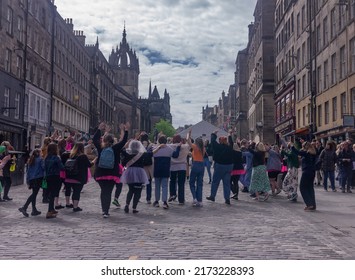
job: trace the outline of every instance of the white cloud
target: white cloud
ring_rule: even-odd
[[[216,104],[223,90],[227,92],[230,84],[234,82],[235,61],[238,51],[245,48],[248,40],[248,24],[253,21],[253,16],[256,0],[105,0],[57,0],[55,3],[62,18],[73,18],[74,28],[78,30],[83,30],[87,38],[86,43],[91,44],[95,43],[98,35],[101,50],[107,58],[112,49],[121,43],[124,21],[126,26],[127,40],[131,47],[136,50],[140,63],[140,95],[144,97],[148,94],[149,81],[156,85],[161,96],[166,88],[169,93],[174,126],[197,123],[201,120],[202,106]],[[155,55],[154,64],[148,59],[148,55]]]

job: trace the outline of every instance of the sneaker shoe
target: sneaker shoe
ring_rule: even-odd
[[[323,189],[327,192],[328,192],[328,189],[326,188]]]
[[[114,199],[112,202],[112,204],[116,206],[118,208],[120,208],[120,204],[117,199]]]
[[[103,213],[103,218],[107,218],[111,215],[110,214],[106,213]]]
[[[176,200],[177,196],[175,195],[171,196],[170,196],[168,200],[168,202],[171,202]]]
[[[139,213],[139,211],[135,209],[132,210],[133,214],[135,214]]]
[[[292,193],[289,198],[290,201],[292,201],[296,200],[297,201],[298,194],[296,193]]]
[[[231,198],[235,200],[238,200],[238,194],[234,194]]]
[[[65,208],[73,208],[73,204],[66,204]]]
[[[3,197],[3,200],[6,201],[12,201],[13,199],[7,196],[8,197]]]
[[[124,210],[125,213],[129,213],[129,206],[127,205],[125,205]]]
[[[41,212],[37,210],[35,210],[31,212],[31,216],[37,216],[41,214]]]
[[[334,192],[338,192],[337,191],[335,188],[331,190]]]
[[[275,195],[277,195],[281,193],[281,189],[277,189],[275,193]]]
[[[351,193],[353,192],[349,189],[347,189],[347,193]]]
[[[18,209],[25,217],[29,217],[29,214],[25,211],[27,210],[22,207]]]
[[[60,205],[54,207],[56,208],[54,209],[59,210],[65,208],[64,206]]]
[[[231,205],[230,200],[231,199],[226,199],[225,202],[225,204],[230,205]]]
[[[159,207],[159,203],[160,202],[156,201],[153,203],[153,207]]]
[[[166,209],[170,208],[169,207],[168,203],[166,202],[163,203],[163,208]]]
[[[241,190],[244,194],[245,193],[249,192],[248,188],[246,187],[245,187]]]
[[[253,193],[249,195],[251,196],[249,197],[255,198],[257,196],[255,195],[257,194]]]
[[[151,204],[151,200],[147,200],[147,204]]]
[[[73,212],[79,212],[83,210],[82,208],[78,207],[74,208],[73,207]]]
[[[215,200],[215,198],[211,196],[206,197],[207,200],[214,202]]]

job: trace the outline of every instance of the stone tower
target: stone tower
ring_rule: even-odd
[[[112,51],[109,57],[109,63],[112,67],[115,73],[115,84],[118,85],[135,98],[138,98],[139,92],[139,72],[140,74],[139,65],[139,61],[137,57],[136,52],[132,50],[127,42],[126,34],[126,30],[124,26],[122,41],[119,46],[119,49],[117,45],[116,50],[112,49]]]

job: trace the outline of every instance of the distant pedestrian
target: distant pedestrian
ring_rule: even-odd
[[[203,188],[204,166],[204,161],[203,157],[205,150],[202,138],[196,138],[194,142],[192,142],[191,135],[192,131],[190,130],[187,135],[187,142],[192,150],[192,164],[189,179],[190,190],[193,198],[193,206],[198,207],[203,207],[202,200]]]
[[[265,201],[269,198],[270,184],[267,173],[265,163],[265,158],[266,150],[264,145],[261,141],[255,145],[255,149],[252,147],[249,148],[249,150],[253,155],[253,169],[251,179],[250,188],[250,192],[255,193],[255,199],[259,201]]]
[[[158,139],[158,145],[153,147],[154,159],[154,169],[155,191],[155,201],[153,204],[154,207],[159,207],[160,194],[162,196],[163,206],[164,210],[169,208],[168,201],[168,180],[170,176],[171,159],[172,157],[177,158],[179,155],[180,149],[180,145],[177,146],[175,151],[173,146],[167,145],[167,138],[165,135],[161,135]]]
[[[36,203],[36,198],[42,184],[43,179],[44,175],[44,165],[43,160],[40,155],[41,151],[40,149],[33,150],[27,163],[28,171],[27,169],[26,182],[27,184],[32,191],[32,194],[28,198],[25,203],[22,207],[18,209],[25,217],[28,217],[27,208],[31,203],[32,209],[31,216],[36,216],[41,214],[41,212],[37,210]]]
[[[233,148],[229,145],[227,136],[223,136],[219,137],[219,142],[217,142],[217,130],[211,134],[211,142],[214,153],[214,168],[211,186],[211,191],[210,196],[206,197],[206,199],[214,202],[220,182],[222,181],[223,185],[223,195],[225,200],[225,204],[230,205],[230,199],[231,185],[230,187],[231,179],[231,173],[233,169]]]
[[[64,166],[61,161],[58,154],[58,146],[54,143],[50,143],[47,148],[47,154],[44,160],[45,171],[44,175],[46,179],[47,183],[49,202],[48,207],[48,211],[46,217],[47,219],[56,217],[58,213],[54,207],[54,202],[55,198],[59,196],[59,194],[62,182],[60,178],[60,170],[64,170]]]
[[[312,211],[316,210],[316,203],[314,187],[313,182],[314,182],[315,174],[316,150],[314,146],[309,142],[306,141],[302,143],[302,149],[298,150],[292,145],[292,151],[297,155],[301,156],[302,168],[302,174],[300,182],[300,191],[306,206],[304,209],[306,211]]]

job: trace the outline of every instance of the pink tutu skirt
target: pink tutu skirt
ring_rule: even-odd
[[[148,184],[149,182],[148,176],[147,175],[144,169],[140,167],[129,167],[128,169],[124,170],[122,175],[120,179],[121,183],[131,184],[135,183]]]

